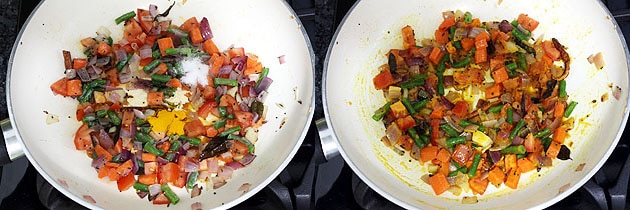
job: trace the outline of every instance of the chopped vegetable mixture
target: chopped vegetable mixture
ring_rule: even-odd
[[[513,189],[518,189],[521,174],[545,167],[551,167],[554,159],[570,160],[570,151],[565,141],[573,125],[572,112],[578,103],[571,100],[566,89],[571,60],[563,45],[554,37],[550,40],[534,39],[532,34],[540,22],[525,14],[520,14],[516,19],[482,22],[469,12],[449,11],[443,13],[443,20],[435,32],[435,37],[417,44],[412,26],[402,27],[403,49],[392,49],[387,52],[387,63],[380,67],[380,71],[373,79],[374,88],[383,91],[387,102],[375,112],[372,119],[383,122],[386,128],[386,134],[381,141],[401,154],[409,153],[411,157],[428,166],[429,173],[423,177],[438,196],[447,191],[455,195],[470,191],[482,196],[490,183],[498,187],[504,185]]]
[[[73,98],[79,101],[75,118],[82,122],[74,138],[74,144],[77,150],[84,151],[92,161],[96,177],[118,183],[118,191],[135,190],[140,198],[146,197],[154,204],[177,204],[180,198],[171,188],[186,188],[194,198],[199,195],[203,187],[216,189],[226,184],[234,171],[250,164],[255,158],[255,143],[258,138],[258,128],[264,123],[266,107],[264,103],[268,88],[274,80],[266,76],[270,72],[258,60],[258,56],[246,52],[244,48],[234,47],[221,51],[214,42],[208,19],[192,17],[177,27],[167,16],[172,6],[160,14],[155,5],[150,5],[148,10],[140,8],[126,13],[115,19],[116,24],[124,24],[122,40],[113,40],[108,29],[102,27],[98,29],[96,37],[88,37],[79,41],[84,48],[84,55],[75,58],[69,51],[63,51],[65,76],[49,86],[54,94]]]

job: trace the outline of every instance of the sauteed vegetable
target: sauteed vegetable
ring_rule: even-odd
[[[417,44],[412,26],[402,27],[403,49],[391,49],[386,54],[388,62],[380,67],[380,71],[373,79],[374,88],[383,91],[387,102],[373,114],[373,119],[385,123],[386,134],[381,141],[401,154],[408,153],[413,158],[428,166],[429,174],[422,176],[438,196],[448,190],[455,195],[471,191],[475,194],[484,194],[490,182],[499,188],[503,185],[517,190],[521,175],[545,167],[551,167],[554,159],[570,160],[570,150],[565,141],[574,121],[571,114],[578,103],[571,100],[566,89],[571,60],[564,46],[556,39],[546,40],[532,36],[539,22],[523,13],[513,20],[483,22],[468,12],[448,11],[443,13],[443,21],[435,32],[435,37]]]
[[[268,88],[273,81],[268,75],[269,70],[260,63],[256,55],[247,52],[241,47],[232,47],[221,52],[214,42],[208,19],[192,17],[177,27],[167,16],[172,6],[160,14],[155,5],[150,5],[148,10],[140,8],[122,15],[114,20],[116,24],[124,23],[123,37],[119,40],[113,40],[109,31],[103,27],[98,29],[96,37],[89,37],[81,40],[85,58],[75,57],[64,50],[65,76],[50,86],[53,93],[78,100],[76,119],[82,122],[74,138],[74,144],[77,150],[85,151],[95,169],[95,175],[102,179],[116,182],[120,192],[133,188],[141,198],[147,197],[154,204],[177,204],[180,198],[171,188],[186,188],[194,198],[199,195],[203,187],[216,189],[226,184],[234,171],[250,164],[255,158],[255,143],[258,138],[258,128],[264,123],[266,107],[264,103]]]

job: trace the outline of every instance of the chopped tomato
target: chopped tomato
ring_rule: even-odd
[[[200,117],[205,119],[210,113],[212,109],[217,107],[218,105],[219,104],[215,101],[206,101],[197,111],[197,115]]]
[[[93,148],[93,144],[92,139],[90,134],[93,130],[89,128],[87,124],[82,124],[78,129],[75,135],[74,140],[75,148],[78,150],[92,150]]]
[[[197,119],[186,123],[184,126],[184,130],[187,136],[190,137],[196,137],[206,133],[206,129],[205,127],[199,119]]]
[[[234,115],[236,120],[237,120],[240,125],[242,129],[249,127],[253,124],[253,115],[251,112],[239,111],[234,111]]]
[[[68,91],[66,83],[67,83],[68,79],[64,77],[60,79],[51,85],[50,87],[54,94],[58,94],[64,96],[68,96]]]
[[[172,162],[168,162],[168,163],[159,167],[159,172],[157,176],[158,182],[160,184],[172,183],[176,182],[179,177],[180,170],[178,165],[177,164]]]
[[[125,191],[132,187],[135,183],[136,182],[134,174],[130,173],[128,175],[120,177],[119,178],[117,181],[118,190],[122,192],[123,191]]]
[[[169,199],[163,194],[165,193],[159,193],[153,201],[152,201],[154,205],[166,205],[171,203]]]

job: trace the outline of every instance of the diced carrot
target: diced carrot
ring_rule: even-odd
[[[111,171],[111,168],[109,167],[104,166],[100,168],[99,167],[98,174],[98,178],[103,178],[108,176],[109,172],[110,169]]]
[[[517,19],[517,22],[521,25],[526,29],[530,31],[532,31],[536,29],[540,22],[532,18],[525,14],[520,14]]]
[[[487,87],[486,87],[485,91],[485,95],[486,99],[489,99],[497,97],[501,95],[502,89],[503,89],[501,85],[497,83],[494,84],[494,85]]]
[[[504,156],[504,163],[505,171],[510,171],[514,169],[517,169],[517,158],[515,154],[507,154],[505,155]]]
[[[415,119],[410,115],[408,115],[405,117],[396,119],[396,121],[395,121],[399,128],[404,132],[405,132],[410,128],[415,127],[416,125]]]
[[[212,73],[212,75],[217,76],[221,67],[223,66],[223,63],[225,60],[224,56],[223,56],[219,54],[212,54],[210,60],[209,59],[209,63],[211,66],[210,73]],[[392,79],[393,81],[393,78]]]
[[[144,44],[152,46],[156,41],[158,37],[158,35],[147,35],[144,40]]]
[[[245,54],[244,48],[240,47],[235,47],[226,51],[226,53],[229,57],[231,60],[231,58],[235,58],[240,56],[244,56]]]
[[[207,39],[209,40],[204,41],[203,46],[202,46],[204,51],[211,55],[215,54],[219,54],[220,52],[218,48],[214,42],[213,43],[212,39]]]
[[[496,70],[492,71],[492,75],[496,83],[501,83],[510,78],[507,71],[505,67],[501,67]]]
[[[435,119],[439,119],[443,118],[444,114],[445,107],[441,106],[440,107],[434,108],[430,114],[430,118]]]
[[[207,130],[206,131],[206,136],[211,137],[216,137],[219,133],[219,131],[212,126],[208,126]]]
[[[197,17],[192,17],[188,19],[180,26],[180,29],[188,33],[193,28],[197,28],[199,27],[199,23],[196,18]]]
[[[387,69],[386,69],[382,71],[373,78],[373,83],[376,89],[378,89],[378,90],[387,88],[392,84],[394,84],[394,81],[393,76],[389,70]]]
[[[448,28],[447,30],[443,30],[439,29],[435,31],[436,42],[437,42],[443,45],[447,43],[449,41],[449,37]]]
[[[488,57],[487,50],[486,48],[476,48],[475,55],[475,63],[481,63],[486,62]]]
[[[154,70],[156,74],[166,74],[167,70],[168,72],[168,67],[165,63],[161,62]]]
[[[437,195],[439,195],[446,191],[449,187],[450,189],[450,185],[447,180],[445,175],[438,173],[430,177],[429,178],[429,183],[432,188],[436,194]]]
[[[120,85],[120,82],[118,78],[118,73],[117,68],[112,68],[108,70],[104,73],[108,76],[108,79],[110,83],[109,85],[113,87]]]
[[[136,19],[129,19],[126,23],[125,21],[124,33],[123,31],[124,38],[130,42],[132,42],[136,40],[139,35],[143,33],[143,30],[139,23],[138,23]]]
[[[452,110],[451,110],[453,114],[460,118],[466,117],[465,116],[468,114],[469,110],[469,104],[465,101],[463,100],[461,100],[457,102]]]
[[[551,66],[553,64],[554,60],[547,55],[545,53],[542,57],[541,55],[541,59],[544,64],[548,66]]]
[[[450,172],[450,162],[446,161],[444,161],[434,160],[440,162],[439,164],[440,168],[438,169],[438,173],[447,176]]]
[[[557,118],[559,117],[563,117],[565,109],[565,107],[563,103],[561,101],[557,101],[554,107],[554,114],[553,116]]]
[[[406,26],[402,28],[403,45],[404,49],[415,48],[416,44],[415,42],[415,38],[414,31],[411,26],[407,25]]]
[[[523,173],[528,172],[533,170],[537,168],[537,166],[533,164],[534,163],[527,158],[525,157],[517,160],[517,164],[518,168],[522,174]]]
[[[565,128],[561,126],[557,128],[556,129],[553,134],[553,141],[557,142],[561,144],[563,144],[567,136],[567,132]]]
[[[174,45],[171,37],[164,37],[166,38],[162,38],[158,39],[158,45],[162,56],[164,56],[166,55],[165,50],[170,48],[174,48]]]
[[[157,160],[157,159],[156,155],[152,154],[153,153],[143,152],[141,155],[141,157],[142,161],[147,162],[153,162]]]
[[[121,177],[117,180],[117,185],[120,192],[125,191],[132,187],[135,183],[136,182],[135,177],[133,173],[130,173],[125,176]]]
[[[166,142],[161,143],[163,144],[157,145],[157,148],[162,150],[163,151],[169,151],[171,145],[170,141],[164,141]]]
[[[146,185],[156,184],[157,182],[157,174],[155,173],[151,173],[153,174],[142,174],[138,176],[138,182],[139,182]]]
[[[448,17],[450,18],[445,18],[441,24],[440,24],[438,28],[441,30],[448,30],[450,27],[455,25],[456,24],[455,19],[454,17]]]
[[[472,191],[477,194],[482,195],[484,194],[487,188],[489,182],[488,179],[482,179],[478,176],[475,177],[469,180],[469,185]]]
[[[473,18],[471,23],[470,24],[471,27],[481,27],[481,22],[479,18]]]
[[[474,38],[476,42],[481,40],[485,40],[486,41],[490,40],[490,37],[488,33],[484,31],[484,32],[479,33],[476,37],[475,35],[475,38]]]
[[[438,64],[442,58],[444,54],[440,49],[439,47],[434,47],[431,52],[429,56],[429,60],[434,64]]]
[[[112,47],[106,43],[104,42],[100,42],[98,45],[97,50],[97,54],[103,56],[104,56],[110,53],[112,49]]]
[[[450,162],[451,155],[447,149],[441,148],[438,153],[436,157],[436,159],[442,162]]]
[[[192,27],[190,31],[190,37],[193,44],[197,44],[203,42],[203,38],[201,34],[200,29],[199,27]]]
[[[115,167],[111,167],[108,171],[107,169],[107,177],[108,177],[110,181],[117,181],[119,179],[120,175],[116,172],[116,168]]]
[[[50,88],[54,94],[56,94],[64,96],[68,96],[68,92],[67,83],[68,79],[64,77],[60,79],[52,84],[51,84]],[[76,118],[79,119],[83,119],[81,118]]]
[[[475,39],[475,47],[478,49],[482,48],[486,48],[488,47],[487,40],[483,39]],[[481,33],[484,34],[486,33]],[[477,37],[479,37],[478,35]]]
[[[467,37],[462,39],[461,40],[462,49],[466,52],[470,51],[474,46],[475,41],[473,40],[475,39]]]
[[[505,174],[500,168],[495,166],[493,169],[488,172],[488,179],[491,183],[495,185],[499,185],[503,183],[505,179]]]
[[[73,69],[79,69],[83,68],[87,66],[87,59],[83,58],[74,58],[73,61]]]
[[[146,58],[140,59],[139,64],[141,66],[145,66],[152,62],[154,60],[153,57],[150,57]]]
[[[254,56],[248,56],[247,62],[246,64],[246,68],[243,73],[247,76],[251,74],[260,73],[262,72],[263,68],[262,63],[257,61],[257,58],[251,58]]]
[[[516,168],[511,170],[508,173],[507,178],[505,182],[505,185],[513,189],[515,189],[518,187],[518,183],[521,175],[519,171]]]
[[[163,92],[157,91],[159,92],[149,92],[147,95],[147,99],[148,105],[162,105],[163,103],[164,97]]]
[[[517,77],[514,78],[505,80],[502,84],[505,89],[509,91],[510,90],[516,89],[519,85],[519,82],[521,79]]]
[[[116,168],[116,172],[120,175],[126,175],[130,173],[132,169],[133,164],[131,159],[128,160],[121,164]]]
[[[122,151],[122,141],[120,139],[115,143],[114,147],[114,151],[117,153],[121,153]]]
[[[420,149],[420,153],[421,161],[424,162],[430,161],[434,159],[436,159],[439,149],[437,146],[427,146]]]
[[[110,153],[99,144],[98,143],[95,147],[95,152],[97,155],[98,156],[105,156],[105,160],[108,161],[110,161],[112,158],[112,154]]]
[[[544,41],[543,40],[542,46],[545,53],[545,55],[549,56],[552,60],[557,61],[560,59],[560,51],[557,49],[555,47],[552,41],[548,40]]]
[[[180,80],[176,78],[173,78],[169,80],[166,84],[167,87],[176,88],[182,87],[181,82]]]
[[[68,80],[66,84],[67,86],[67,95],[70,96],[80,96],[82,93],[82,85],[81,80],[77,79],[73,79],[75,80]]]
[[[403,148],[404,149],[409,151],[410,150],[411,150],[414,144],[414,142],[412,138],[408,135],[403,135],[396,139],[396,144]]]
[[[402,103],[403,102],[399,101],[390,106],[390,112],[393,114],[395,118],[401,118],[405,117],[410,114],[409,113],[406,108]]]

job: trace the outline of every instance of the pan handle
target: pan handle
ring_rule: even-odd
[[[0,122],[0,126],[2,130],[1,134],[4,140],[5,141],[0,141],[0,166],[10,163],[20,157],[24,156],[24,152],[21,146],[14,130],[9,119],[5,119]]]
[[[335,143],[335,137],[332,132],[332,130],[328,128],[327,122],[326,119],[322,118],[315,121],[316,125],[320,139],[323,152],[326,160],[330,160],[335,157],[339,155],[339,151]]]

